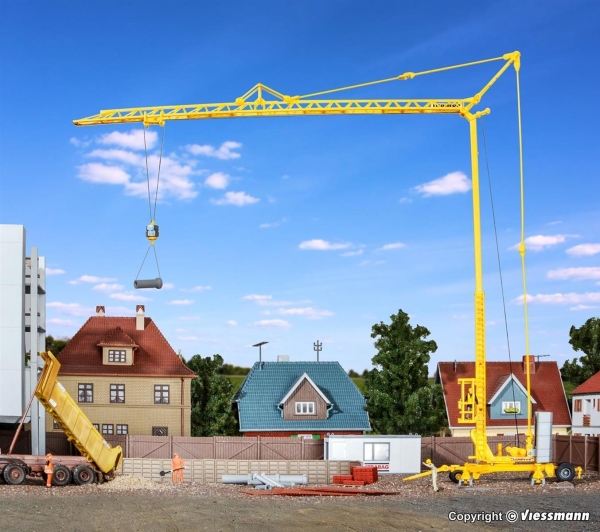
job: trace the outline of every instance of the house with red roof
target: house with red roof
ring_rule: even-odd
[[[96,315],[89,318],[63,349],[58,358],[61,365],[58,377],[60,382],[99,431],[106,436],[121,434],[190,436],[191,414],[191,381],[196,375],[185,366],[151,318],[145,316],[145,307],[137,304],[135,317],[107,317],[103,306],[96,307]],[[61,431],[48,416],[46,431]]]
[[[493,436],[522,434],[527,425],[526,356],[522,362],[505,362],[487,361],[486,366],[486,415],[487,436]],[[540,361],[534,356],[530,356],[530,368],[532,425],[537,411],[553,412],[553,434],[567,434],[571,424],[571,417],[558,365],[555,361]],[[449,427],[452,436],[468,436],[476,424],[458,423],[459,416],[458,401],[462,400],[459,379],[475,377],[475,362],[455,362],[438,362],[435,378],[435,382],[442,385]]]
[[[572,434],[577,435],[600,436],[600,371],[599,371],[572,391],[573,400],[572,429]]]

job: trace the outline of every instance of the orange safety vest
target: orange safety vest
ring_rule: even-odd
[[[185,462],[180,458],[174,458],[172,461],[171,470],[179,469],[185,466]]]

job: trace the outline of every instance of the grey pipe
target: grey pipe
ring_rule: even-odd
[[[227,484],[257,485],[273,483],[287,485],[307,485],[307,475],[281,475],[277,474],[271,475],[263,475],[255,473],[254,474],[240,475],[222,475],[222,483]],[[269,482],[264,482],[265,479]]]
[[[261,481],[265,484],[272,487],[276,487],[280,488],[284,487],[282,484],[267,476],[258,474],[259,475],[254,475],[254,478]]]
[[[134,280],[134,288],[137,289],[152,288],[161,289],[163,285],[163,280],[159,277],[160,278],[145,280]]]

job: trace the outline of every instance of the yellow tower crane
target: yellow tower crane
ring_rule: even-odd
[[[153,125],[165,126],[166,121],[225,118],[330,115],[452,114],[461,116],[469,122],[471,157],[474,236],[475,280],[474,306],[475,310],[475,377],[459,381],[462,394],[459,403],[460,423],[476,424],[471,433],[475,453],[466,464],[458,465],[444,465],[436,470],[450,472],[451,478],[464,484],[472,482],[483,474],[504,471],[527,471],[532,473],[532,482],[541,483],[545,477],[557,475],[558,480],[572,480],[574,471],[570,464],[555,465],[549,461],[537,462],[531,425],[530,377],[527,302],[525,297],[524,302],[528,408],[525,449],[514,447],[499,449],[495,455],[488,446],[486,430],[486,375],[485,308],[483,284],[478,153],[477,119],[491,112],[489,108],[477,111],[473,109],[496,81],[512,65],[516,71],[517,105],[517,117],[519,140],[521,219],[521,238],[519,246],[522,267],[523,293],[526,294],[524,222],[523,160],[519,77],[520,65],[520,53],[516,51],[499,57],[419,72],[407,72],[395,77],[298,96],[285,95],[259,83],[233,102],[200,104],[144,107],[104,110],[92,116],[72,121],[78,126],[131,123],[141,123],[146,127]],[[503,65],[487,84],[472,97],[431,99],[317,99],[316,97],[382,83],[412,79],[419,76],[498,61],[504,61]],[[430,471],[409,478],[431,474]]]

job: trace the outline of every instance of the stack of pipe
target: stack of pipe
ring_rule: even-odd
[[[272,475],[268,475],[260,473],[251,473],[246,475],[222,475],[222,483],[227,484],[232,484],[251,485],[258,489],[267,489],[288,487],[292,487],[296,485],[307,485],[307,479],[306,475],[282,475],[276,474]]]

